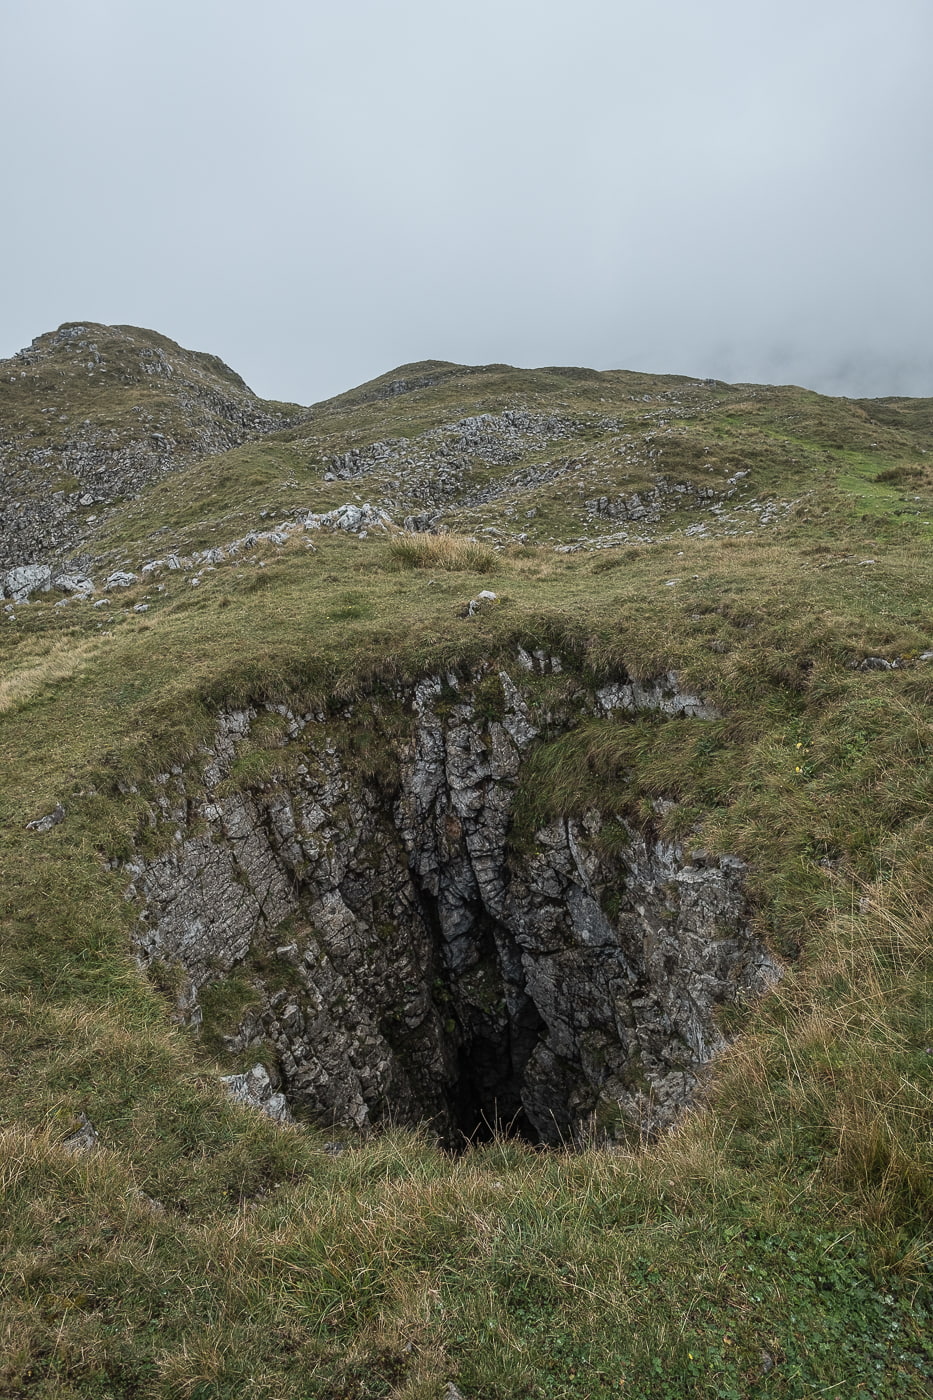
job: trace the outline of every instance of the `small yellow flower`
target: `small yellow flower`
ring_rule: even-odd
[[[802,769],[799,765],[795,767],[795,772],[799,774],[800,773],[802,772]]]

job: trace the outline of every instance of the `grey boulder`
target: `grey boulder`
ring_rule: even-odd
[[[36,564],[16,566],[2,574],[2,593],[17,602],[28,601],[30,594],[36,591],[48,591],[51,585],[51,570],[48,566]]]

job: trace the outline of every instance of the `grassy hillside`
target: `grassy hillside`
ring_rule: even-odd
[[[310,419],[185,465],[124,500],[88,539],[95,580],[119,563],[138,573],[131,587],[65,603],[51,592],[0,613],[0,895],[3,1058],[0,1395],[31,1397],[433,1397],[565,1397],[928,1396],[933,1390],[933,1099],[931,966],[933,669],[929,402],[829,400],[800,389],[725,385],[616,372],[427,364],[408,366],[312,410]],[[286,1130],[225,1100],[218,1079],[231,1068],[215,1041],[173,1023],[169,998],[132,961],[125,871],[158,771],[191,766],[221,707],[270,701],[341,717],[356,698],[485,658],[510,663],[519,645],[560,655],[569,684],[596,685],[624,668],[645,680],[672,669],[721,712],[711,724],[594,721],[538,742],[520,778],[514,839],[521,842],[550,814],[583,811],[597,796],[679,838],[747,860],[757,929],[786,967],[778,988],[760,1004],[738,1008],[703,1102],[661,1140],[574,1152],[544,1151],[507,1137],[449,1156],[424,1133],[396,1130],[361,1139],[305,1120]],[[394,517],[433,515],[451,535],[297,531],[210,562],[138,574],[144,562],[204,549],[359,498]],[[587,501],[646,495],[661,479],[684,492],[660,491],[655,518],[601,515]],[[93,1152],[71,1149],[84,1114],[100,1136]],[[25,829],[59,802],[66,816],[49,831]],[[480,588],[496,593],[496,604],[464,617]],[[268,781],[276,751],[243,781]]]
[[[828,399],[801,389],[726,385],[620,372],[517,370],[504,366],[438,369],[430,364],[405,367],[384,378],[391,384],[414,385],[386,396],[383,380],[316,407],[301,425],[201,462],[181,491],[169,480],[122,517],[109,538],[125,546],[159,531],[180,548],[214,542],[225,528],[254,525],[261,510],[280,518],[301,508],[322,511],[353,499],[384,507],[400,525],[410,515],[446,529],[485,533],[493,542],[576,546],[651,541],[669,527],[716,535],[748,533],[793,519],[798,531],[808,524],[817,538],[860,513],[878,531],[889,531],[905,519],[933,529],[933,430],[927,418],[896,400],[868,404]],[[649,493],[660,484],[663,492],[655,520],[602,515],[593,503]]]

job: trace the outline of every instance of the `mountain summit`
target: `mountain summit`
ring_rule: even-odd
[[[0,564],[21,564],[52,552],[59,557],[78,550],[103,511],[184,465],[280,428],[296,416],[295,407],[267,403],[254,395],[239,376],[215,356],[185,350],[166,337],[133,327],[68,322],[0,364]]]

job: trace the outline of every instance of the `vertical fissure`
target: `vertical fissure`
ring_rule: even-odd
[[[540,1138],[526,1111],[523,1094],[525,1069],[545,1026],[523,982],[507,977],[505,963],[521,968],[509,931],[478,903],[472,910],[469,926],[457,936],[460,950],[467,943],[471,953],[454,957],[444,935],[437,899],[423,890],[419,892],[425,923],[435,941],[439,976],[433,992],[450,1052],[451,1079],[446,1088],[451,1144],[455,1147],[509,1135],[537,1143]],[[502,950],[507,948],[511,956],[503,959]]]

